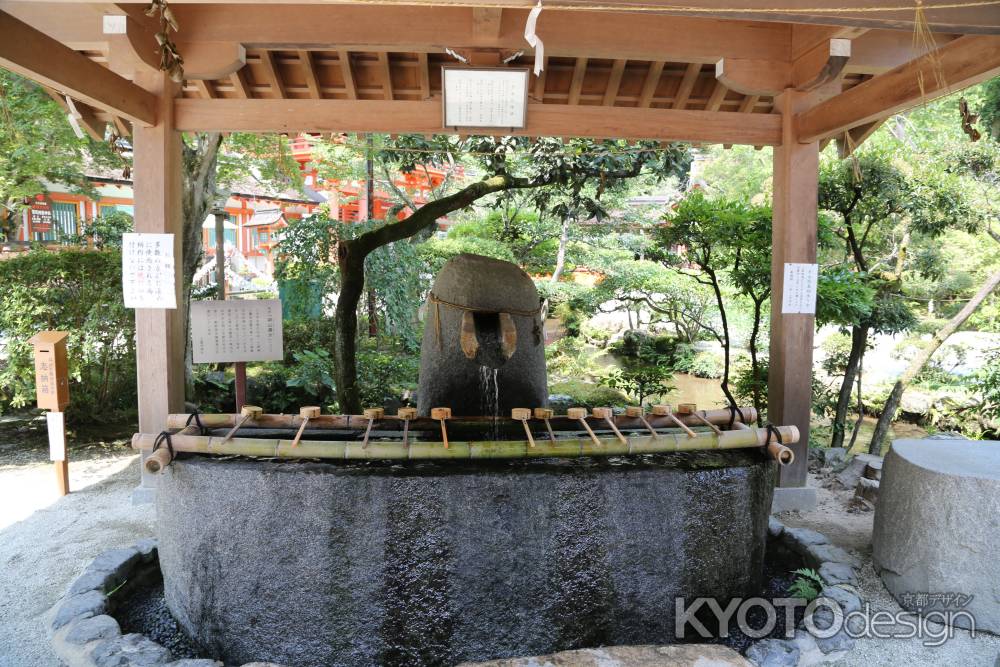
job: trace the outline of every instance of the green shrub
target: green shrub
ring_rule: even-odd
[[[124,308],[121,285],[121,254],[115,249],[99,251],[71,250],[52,252],[38,249],[0,263],[0,373],[0,412],[34,406],[35,384],[33,350],[27,339],[43,330],[58,330],[70,332],[67,343],[70,383],[69,419],[77,421],[117,417],[134,411],[136,403],[135,324],[133,311]]]
[[[718,354],[712,351],[703,351],[695,353],[686,372],[701,378],[718,379],[723,376],[724,366],[724,361]]]
[[[559,404],[552,407],[558,411],[567,407],[584,407],[590,409],[597,407],[605,407],[614,406],[618,407],[630,405],[632,402],[627,395],[615,389],[597,384],[572,380],[548,385],[550,395],[562,395],[570,397],[566,405]]]
[[[362,404],[366,407],[381,407],[392,401],[400,400],[404,392],[416,389],[419,369],[419,360],[416,355],[389,351],[361,351],[358,357],[358,379]]]
[[[332,355],[333,351],[335,328],[333,317],[329,318],[307,319],[284,319],[283,324],[283,337],[285,354],[284,363],[292,363],[294,359],[293,354],[304,350],[325,350]]]

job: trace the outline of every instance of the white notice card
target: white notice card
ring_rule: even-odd
[[[527,69],[451,68],[445,67],[442,71],[444,95],[444,127],[483,127],[521,128],[525,127],[528,73]]]
[[[283,356],[282,308],[280,300],[231,300],[225,301],[210,300],[206,301],[191,301],[191,327],[193,363],[218,363],[281,360]]]
[[[124,303],[127,308],[149,308],[176,309],[175,267],[174,254],[174,234],[124,233],[122,241],[122,276]]]
[[[46,413],[48,436],[50,447],[50,461],[62,461],[66,460],[66,452],[65,429],[64,419],[65,413],[61,412],[53,412],[51,411]]]
[[[818,272],[818,265],[814,263],[785,263],[782,302],[782,314],[815,314]]]

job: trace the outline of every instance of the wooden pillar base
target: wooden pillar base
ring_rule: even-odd
[[[62,496],[70,494],[69,474],[68,461],[64,460],[62,461],[54,461],[53,464],[55,472],[58,493]]]

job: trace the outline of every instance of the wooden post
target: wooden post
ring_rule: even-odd
[[[50,448],[50,459],[54,464],[58,492],[64,496],[70,492],[64,409],[69,404],[68,361],[66,346],[67,332],[57,331],[43,331],[28,339],[34,350],[37,407],[49,411],[46,415],[48,437]]]
[[[139,427],[141,431],[157,433],[165,428],[168,414],[184,409],[185,301],[181,291],[182,261],[182,169],[181,136],[174,128],[173,99],[179,92],[179,86],[171,82],[165,73],[137,74],[137,83],[157,96],[157,124],[151,128],[136,124],[133,129],[135,226],[137,232],[174,234],[174,255],[178,309],[139,309],[135,311],[137,346],[137,376]],[[136,502],[151,502],[156,479],[143,469],[142,482],[133,497]]]
[[[218,294],[217,298],[220,300],[226,300],[226,294],[225,257],[224,251],[225,239],[225,223],[227,216],[226,211],[220,208],[214,211],[215,223],[216,272]]]
[[[772,277],[769,388],[769,422],[792,425],[799,429],[800,440],[792,446],[795,461],[781,468],[779,485],[783,487],[802,487],[806,484],[811,403],[811,378],[815,317],[811,314],[782,314],[784,263],[815,263],[817,254],[817,227],[819,148],[818,142],[799,144],[795,131],[795,115],[814,98],[791,90],[787,90],[775,99],[775,110],[782,115],[782,144],[775,148],[773,159],[773,180]]]

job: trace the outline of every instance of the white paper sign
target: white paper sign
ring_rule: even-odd
[[[280,300],[231,300],[223,301],[212,300],[208,301],[191,301],[191,324],[193,363],[200,363],[260,361],[281,360],[283,356],[282,308]]]
[[[174,254],[174,234],[124,233],[122,241],[122,274],[124,303],[127,308],[153,308],[176,309],[175,267]]]
[[[64,418],[64,412],[53,412],[51,411],[46,413],[46,417],[51,461],[62,461],[66,460],[66,448]]]
[[[818,265],[814,263],[785,263],[782,302],[782,314],[815,314],[818,272]]]
[[[442,69],[444,97],[444,115],[443,126],[448,127],[466,127],[483,128],[487,127],[524,128],[527,96],[528,69],[506,69],[446,68]]]

